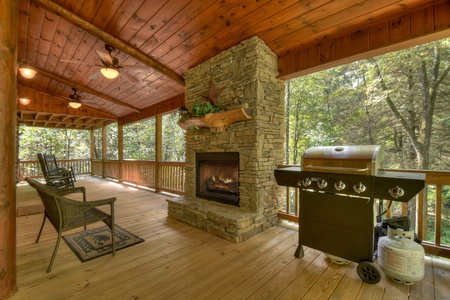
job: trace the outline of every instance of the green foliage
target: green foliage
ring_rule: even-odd
[[[123,128],[124,142],[123,140],[124,148],[123,153],[124,159],[147,160],[155,160],[155,152],[156,142],[155,138],[156,130],[156,123],[154,118],[148,120],[124,126]]]
[[[222,109],[215,105],[209,102],[199,103],[201,102],[196,101],[190,111],[184,106],[179,109],[178,112],[178,122],[184,122],[189,119],[191,118],[198,117],[202,117],[207,114],[211,113],[215,113],[226,110]]]
[[[215,105],[214,105],[209,102],[202,103],[196,102],[193,106],[191,110],[194,117],[201,117],[209,113],[213,113],[221,111],[220,110],[220,108]]]
[[[113,123],[107,126],[106,127],[106,159],[114,160],[118,160],[118,127],[117,123]]]
[[[163,116],[162,140],[162,160],[167,161],[185,161],[185,136],[184,138],[185,131],[177,125],[178,117],[176,112]]]
[[[289,148],[287,161],[292,164],[299,164],[303,152],[311,146],[379,144],[385,146],[386,168],[416,168],[420,165],[431,169],[444,170],[449,168],[450,148],[450,118],[448,113],[450,100],[450,39],[440,41],[407,49],[377,57],[372,60],[364,60],[291,80],[289,85],[290,89],[286,94],[290,96],[287,120],[289,127],[287,144]]]
[[[51,128],[29,127],[19,126],[19,160],[37,160],[37,153],[54,153],[58,159],[84,159],[90,157],[90,132],[85,130],[55,129]]]

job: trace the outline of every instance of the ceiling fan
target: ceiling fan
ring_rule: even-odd
[[[78,91],[77,89],[73,87],[72,90],[73,90],[73,94],[69,95],[70,103],[69,101],[69,106],[76,109],[80,107],[82,104],[81,97],[78,93]]]
[[[96,50],[96,52],[99,57],[101,61],[102,65],[94,65],[102,68],[88,77],[90,80],[97,79],[101,74],[105,77],[109,79],[113,79],[119,76],[123,79],[130,83],[134,83],[139,82],[139,79],[127,73],[126,71],[145,72],[149,72],[150,68],[146,66],[124,65],[120,65],[118,59],[112,55],[117,50],[112,46],[105,43],[105,49],[107,53],[100,51]],[[73,63],[84,63],[79,61],[61,60],[61,61]]]

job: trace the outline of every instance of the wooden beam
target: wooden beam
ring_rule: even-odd
[[[138,108],[127,103],[121,101],[105,94],[98,92],[92,89],[87,87],[71,81],[60,76],[46,71],[45,70],[35,66],[30,66],[34,69],[41,75],[75,88],[79,90],[101,98],[108,101],[118,105],[124,106],[129,108],[136,112],[140,112],[142,111]]]
[[[70,102],[70,100],[60,97],[56,95],[52,95],[37,89],[27,86],[19,84],[17,84],[18,87],[34,91],[41,94],[46,95],[50,97],[55,99],[60,100],[67,102]],[[83,103],[83,105],[87,107],[91,110],[96,111],[96,112],[112,119],[114,119],[118,118],[118,116],[110,114],[91,106],[88,104]]]
[[[156,60],[148,56],[142,52],[128,45],[124,42],[103,31],[97,27],[88,22],[53,2],[49,0],[32,0],[36,3],[48,10],[60,16],[75,25],[83,29],[98,38],[113,46],[121,51],[130,55],[139,61],[159,72],[183,86],[185,85],[183,77],[179,75]]]
[[[157,115],[167,113],[175,110],[179,108],[184,105],[185,97],[184,93],[179,95],[175,96],[166,100],[142,109],[142,113],[138,114],[136,113],[132,113],[123,117],[119,117],[118,122],[119,125],[124,125],[128,124],[153,117]]]

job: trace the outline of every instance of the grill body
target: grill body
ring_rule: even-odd
[[[303,257],[303,245],[361,264],[358,267],[358,275],[367,283],[377,283],[380,279],[380,269],[372,263],[374,256],[374,228],[376,224],[375,211],[375,199],[407,202],[424,188],[425,182],[425,174],[415,173],[380,172],[383,164],[383,149],[379,146],[340,146],[336,147],[314,147],[307,150],[302,157],[302,167],[279,168],[275,170],[275,177],[279,185],[300,188],[299,243],[295,256],[299,258]]]

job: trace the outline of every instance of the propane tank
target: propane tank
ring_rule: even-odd
[[[414,241],[414,231],[408,231],[398,230],[388,227],[387,236],[380,237],[378,244],[378,262],[380,267],[387,277],[394,281],[404,284],[410,285],[421,280],[424,276],[424,257],[425,255],[424,248],[419,244]]]

